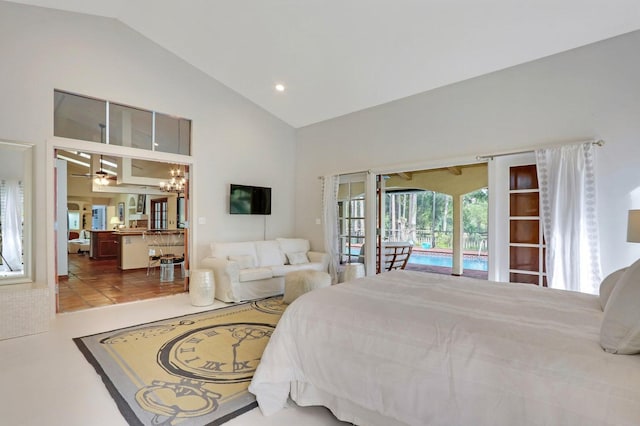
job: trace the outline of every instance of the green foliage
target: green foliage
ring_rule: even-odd
[[[449,247],[451,243],[451,232],[453,228],[453,201],[451,196],[430,191],[421,191],[416,194],[416,229],[429,231],[429,233],[436,232],[436,243],[438,247]],[[463,196],[463,233],[487,233],[488,209],[488,189],[484,188]],[[409,206],[411,195],[406,193],[386,193],[384,221],[384,229],[391,230],[391,213],[392,203],[395,208],[396,227],[401,223],[409,224]],[[394,202],[390,202],[393,196]]]
[[[467,233],[487,233],[488,213],[488,188],[484,188],[477,191],[467,194],[463,196],[463,231]]]
[[[437,233],[436,236],[436,244],[434,248],[450,248],[451,246],[451,234],[447,233]]]

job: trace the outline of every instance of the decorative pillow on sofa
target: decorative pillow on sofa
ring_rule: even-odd
[[[606,304],[600,334],[600,344],[607,352],[621,354],[633,354],[640,353],[640,310],[637,305],[640,298],[640,259],[627,269],[616,283]]]
[[[271,240],[267,240],[265,241],[256,241],[255,243],[259,267],[276,266],[284,265],[286,258],[277,241]]]
[[[599,298],[601,307],[604,312],[605,308],[608,300],[616,284],[628,268],[623,268],[614,272],[609,275],[601,282],[599,290]]]
[[[292,265],[304,264],[309,263],[309,260],[307,256],[306,252],[291,252],[293,253],[288,253],[286,254],[289,264]]]
[[[229,257],[228,255],[228,260],[237,262],[239,267],[239,269],[250,269],[255,267],[255,263],[253,257],[249,255],[230,255]]]
[[[310,244],[307,239],[295,238],[276,238],[282,251],[286,254],[297,252],[308,252],[310,249]]]

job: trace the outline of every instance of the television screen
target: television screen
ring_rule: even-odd
[[[230,189],[230,214],[244,214],[267,215],[271,215],[271,188],[231,184]]]

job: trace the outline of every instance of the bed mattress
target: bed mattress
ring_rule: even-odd
[[[285,406],[289,395],[301,405],[327,405],[339,419],[359,424],[464,425],[640,425],[640,356],[606,354],[598,344],[602,315],[597,296],[520,284],[508,284],[408,271],[393,271],[314,291],[300,297],[287,308],[270,340],[249,389],[255,394],[262,412],[267,416]]]

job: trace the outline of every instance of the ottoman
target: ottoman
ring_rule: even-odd
[[[284,303],[288,304],[292,302],[298,297],[303,294],[314,289],[328,287],[331,285],[331,278],[329,274],[321,271],[303,270],[290,272],[285,275],[285,288],[283,300]]]

